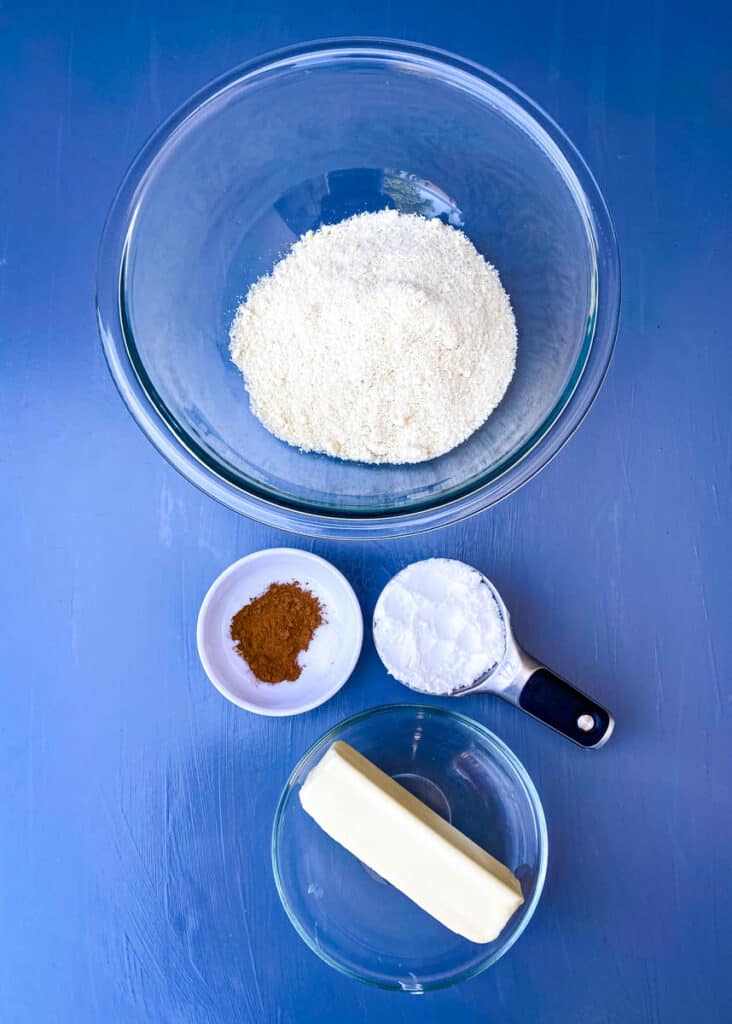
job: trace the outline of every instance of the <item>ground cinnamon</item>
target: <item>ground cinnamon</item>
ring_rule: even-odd
[[[316,630],[325,621],[321,602],[310,592],[293,581],[292,583],[272,583],[264,593],[239,610],[231,620],[230,633],[238,654],[245,660],[258,680],[269,683],[297,680],[303,670],[297,660],[299,654],[307,649]]]

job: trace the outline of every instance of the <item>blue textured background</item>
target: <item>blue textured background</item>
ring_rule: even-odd
[[[489,1024],[728,1024],[731,1018],[732,640],[730,633],[730,209],[732,73],[729,6],[622,3],[336,3],[283,4],[91,3],[0,6],[0,360],[2,531],[0,562],[2,709],[0,716],[0,1018],[4,1024],[186,1024],[441,1021]],[[369,643],[352,682],[331,703],[297,720],[262,720],[229,706],[206,681],[195,654],[193,622],[201,598],[212,578],[237,555],[292,539],[237,518],[181,480],[146,443],[115,393],[97,340],[92,301],[95,250],[108,203],[130,158],[159,121],[208,79],[261,51],[309,38],[348,33],[398,36],[434,43],[485,63],[520,86],[556,117],[591,163],[616,220],[625,274],[621,334],[608,382],[578,436],[540,476],[501,506],[457,528],[399,543],[309,544],[348,573],[369,613],[381,584],[405,562],[434,553],[465,558],[493,576],[512,608],[519,634],[536,653],[612,707],[619,721],[616,736],[604,751],[587,755],[490,697],[461,707],[502,735],[526,763],[546,804],[552,843],[546,894],[526,935],[496,968],[455,989],[415,999],[369,990],[330,971],[303,946],[280,909],[269,867],[269,832],[277,795],[293,762],[322,731],[351,711],[405,696],[381,671]]]

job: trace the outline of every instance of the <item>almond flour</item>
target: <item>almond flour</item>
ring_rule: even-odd
[[[269,274],[255,283],[237,312],[230,332],[231,356],[243,374],[253,412],[273,435],[301,449],[369,463],[414,463],[433,458],[456,447],[482,425],[503,397],[515,370],[516,326],[510,302],[496,272],[462,232],[433,219],[386,210],[358,215],[303,236]]]

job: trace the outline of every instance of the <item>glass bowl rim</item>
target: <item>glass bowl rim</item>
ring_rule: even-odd
[[[283,908],[294,929],[310,950],[331,967],[346,976],[377,988],[408,993],[433,991],[446,988],[476,976],[494,964],[508,952],[525,930],[533,916],[542,894],[547,874],[549,841],[545,814],[541,800],[531,777],[522,762],[509,746],[487,727],[464,714],[437,706],[407,703],[382,705],[366,709],[342,720],[331,727],[305,751],[290,773],[279,798],[272,826],[271,847],[272,868],[278,894]],[[536,824],[538,839],[538,862],[536,884],[519,927],[501,946],[474,966],[438,982],[420,984],[419,989],[410,990],[398,984],[380,982],[348,968],[314,944],[288,902],[280,871],[279,856],[279,838],[285,812],[296,791],[298,777],[302,772],[304,765],[316,754],[324,750],[344,729],[374,717],[399,711],[422,712],[462,725],[485,741],[493,753],[510,768],[517,782],[523,788]]]
[[[620,304],[620,269],[615,231],[603,197],[583,158],[557,124],[527,96],[504,79],[476,63],[435,47],[393,39],[345,37],[308,42],[268,53],[228,71],[195,93],[152,134],[130,165],[110,208],[99,245],[95,296],[98,327],[107,363],[120,395],[142,431],[161,454],[189,481],[234,511],[274,528],[327,539],[382,539],[413,534],[454,523],[495,504],[529,480],[552,459],[574,433],[591,406],[606,376],[616,339]],[[479,478],[427,504],[370,513],[345,509],[319,508],[266,492],[254,483],[238,483],[191,439],[161,401],[139,358],[126,314],[124,279],[127,251],[139,207],[164,151],[208,103],[232,88],[271,72],[288,72],[313,62],[322,66],[355,59],[418,63],[441,81],[466,81],[490,95],[504,117],[512,113],[537,144],[543,143],[582,215],[594,259],[594,303],[573,373],[550,413],[531,437],[514,453]]]

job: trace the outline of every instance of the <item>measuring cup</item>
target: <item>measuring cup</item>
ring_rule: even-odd
[[[614,719],[607,710],[528,654],[517,642],[512,630],[508,611],[497,589],[483,574],[473,569],[492,593],[504,630],[505,643],[502,657],[477,678],[466,681],[464,685],[439,691],[439,695],[460,698],[483,692],[492,692],[584,748],[597,749],[607,742],[614,730]],[[434,689],[426,691],[398,679],[404,685],[418,692],[437,693]],[[376,608],[375,620],[384,595],[396,576],[383,591]]]

